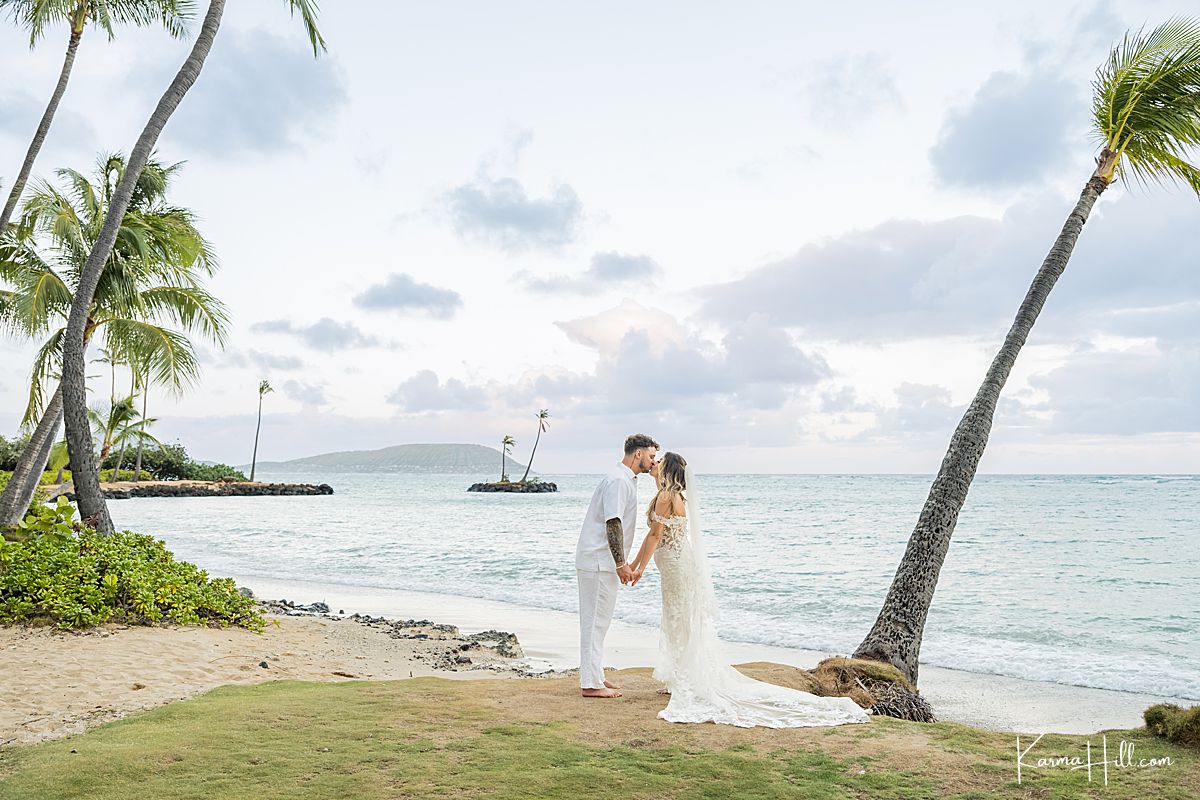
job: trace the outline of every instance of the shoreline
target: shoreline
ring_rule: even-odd
[[[1111,728],[1133,728],[1143,725],[1142,712],[1151,705],[1164,702],[1193,706],[1194,700],[1001,676],[922,664],[919,689],[940,719],[1003,732],[1085,734]],[[327,602],[335,613],[339,610],[392,617],[428,617],[469,630],[501,629],[515,633],[531,666],[559,670],[578,667],[578,621],[574,613],[527,607],[497,601],[420,592],[301,581],[286,581],[256,576],[234,576],[239,585],[249,586],[256,595]],[[606,640],[605,668],[627,669],[652,666],[657,656],[658,629],[614,620]],[[843,654],[722,640],[724,654],[731,664],[768,661],[809,669],[828,656]]]

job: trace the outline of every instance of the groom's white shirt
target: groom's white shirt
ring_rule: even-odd
[[[591,571],[598,570],[616,573],[616,566],[608,544],[606,525],[607,519],[620,518],[622,524],[625,561],[629,559],[633,543],[637,511],[637,492],[636,475],[622,462],[604,476],[594,493],[583,523],[577,547],[576,558],[577,569]]]

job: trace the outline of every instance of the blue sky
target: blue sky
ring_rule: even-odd
[[[150,396],[159,437],[182,440],[198,458],[247,462],[259,379],[271,379],[260,452],[266,460],[415,441],[495,442],[510,432],[527,455],[539,407],[553,414],[537,463],[546,472],[596,471],[612,460],[625,433],[647,431],[711,472],[932,472],[1030,280],[1091,170],[1090,78],[1116,37],[1186,10],[1173,3],[860,4],[820,9],[792,3],[325,4],[321,21],[331,51],[316,62],[282,1],[231,5],[206,69],[162,136],[160,158],[187,161],[173,198],[197,211],[222,263],[211,287],[232,309],[234,332],[224,353],[205,348],[203,382],[185,397]],[[1011,378],[982,469],[997,472],[1200,472],[1200,272],[1195,261],[1200,203],[1178,190],[1115,186],[1104,195]],[[125,31],[112,43],[90,29],[37,173],[61,166],[89,168],[100,151],[127,150],[189,47],[156,31]],[[10,79],[0,91],[0,177],[9,184],[59,68],[66,33],[54,29],[34,51],[10,24],[0,29],[0,62]],[[16,428],[33,346],[12,340],[1,342],[0,429]]]

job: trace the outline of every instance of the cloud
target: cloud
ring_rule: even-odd
[[[1030,385],[1046,393],[1047,401],[1039,407],[1053,415],[1047,433],[1134,435],[1150,433],[1200,431],[1200,342],[1171,348],[1147,344],[1121,351],[1085,350],[1074,354],[1061,366],[1030,378]]]
[[[1039,182],[1054,170],[1073,162],[1068,156],[1088,104],[1088,96],[1081,85],[1061,78],[1054,68],[1023,73],[998,72],[991,75],[966,105],[949,112],[929,156],[935,175],[942,184],[975,188],[1011,188]]]
[[[303,139],[326,131],[348,100],[345,81],[330,56],[316,59],[301,37],[280,37],[260,28],[247,31],[223,28],[197,82],[174,115],[163,136],[191,150],[224,157],[272,153],[297,147]],[[155,80],[139,79],[149,93],[162,92],[162,75],[172,74],[177,67],[149,68],[142,64],[136,71]]]
[[[470,386],[457,379],[451,378],[441,384],[436,373],[430,370],[422,370],[398,386],[387,398],[387,402],[397,405],[402,411],[415,412],[459,410],[481,410],[487,407],[487,398],[483,389],[476,386]]]
[[[662,268],[651,257],[644,255],[629,255],[611,251],[594,253],[589,267],[577,276],[562,275],[545,278],[539,278],[527,272],[522,273],[518,276],[530,290],[545,293],[567,293],[586,294],[623,286],[645,284],[656,280],[662,273]]]
[[[304,406],[318,407],[328,405],[330,401],[326,398],[324,386],[319,384],[311,384],[289,379],[282,386],[283,392],[288,398],[300,403]]]
[[[1072,206],[1074,199],[1052,196],[1016,203],[999,219],[966,216],[934,221],[893,220],[804,246],[795,254],[752,270],[739,279],[700,288],[701,316],[730,323],[763,313],[772,325],[803,330],[809,336],[847,341],[890,341],[942,336],[998,335],[1007,327]],[[1040,340],[1073,340],[1084,333],[1103,333],[1130,324],[1129,310],[1200,300],[1200,272],[1194,268],[1194,248],[1180,245],[1179,232],[1195,228],[1195,199],[1180,192],[1161,191],[1148,198],[1112,190],[1097,206],[1034,329]],[[1172,325],[1187,327],[1186,314],[1178,313]],[[1154,322],[1141,315],[1140,324],[1152,327]],[[1200,320],[1191,329],[1200,332]]]
[[[484,243],[512,253],[535,249],[555,250],[574,240],[583,214],[579,197],[568,184],[558,185],[547,197],[531,198],[517,179],[509,177],[494,180],[481,175],[473,182],[461,185],[448,192],[445,198],[452,226],[460,238]]]
[[[462,297],[454,291],[415,281],[411,276],[401,273],[390,274],[382,283],[370,286],[352,299],[355,306],[370,310],[386,310],[403,312],[420,311],[439,319],[450,319],[463,305]]]
[[[9,135],[26,147],[35,133],[46,106],[47,98],[40,99],[20,90],[11,90],[0,98],[0,135]],[[56,112],[47,139],[48,144],[70,148],[81,147],[92,148],[97,138],[96,133],[84,115],[62,107]]]
[[[304,365],[302,360],[297,357],[263,352],[251,349],[246,354],[250,361],[263,369],[295,370],[302,369]]]
[[[340,323],[332,319],[325,317],[310,325],[300,325],[287,320],[268,320],[251,325],[251,330],[255,332],[285,334],[294,336],[312,348],[323,351],[330,351],[377,346],[380,342],[374,337],[363,333],[352,323]]]
[[[816,119],[845,126],[886,108],[903,109],[903,102],[894,78],[894,69],[888,57],[877,51],[858,54],[844,54],[808,67],[804,71],[805,110]]]

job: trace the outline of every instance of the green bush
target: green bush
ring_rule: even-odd
[[[114,470],[110,469],[100,470],[100,479],[102,482],[121,481],[130,481],[134,480],[135,472],[131,469],[121,469],[115,479],[113,476]],[[144,481],[153,480],[152,474],[144,469],[140,471],[138,480]]]
[[[164,542],[151,536],[125,531],[106,536],[73,521],[74,510],[63,497],[56,506],[42,506],[26,517],[18,528],[0,539],[0,622],[47,619],[61,628],[84,628],[112,620],[139,625],[166,622],[185,624],[234,625],[261,632],[265,623],[253,600],[240,594],[232,578],[213,578],[190,562],[176,561]]]
[[[21,434],[11,439],[0,435],[0,470],[5,470],[10,472],[15,469],[16,463],[29,440],[28,434]]]
[[[241,472],[227,465],[221,464],[212,465],[202,464],[191,459],[184,447],[179,444],[164,444],[163,446],[145,450],[142,457],[142,469],[152,474],[154,478],[162,480],[191,480],[214,481],[227,477],[242,481],[246,481],[246,476]],[[112,453],[102,466],[110,468],[115,467],[116,453]],[[131,457],[127,451],[124,464],[131,467]]]
[[[1157,704],[1145,709],[1144,718],[1147,728],[1151,733],[1164,738],[1173,743],[1185,746],[1200,748],[1200,705],[1185,709],[1173,704]]]

